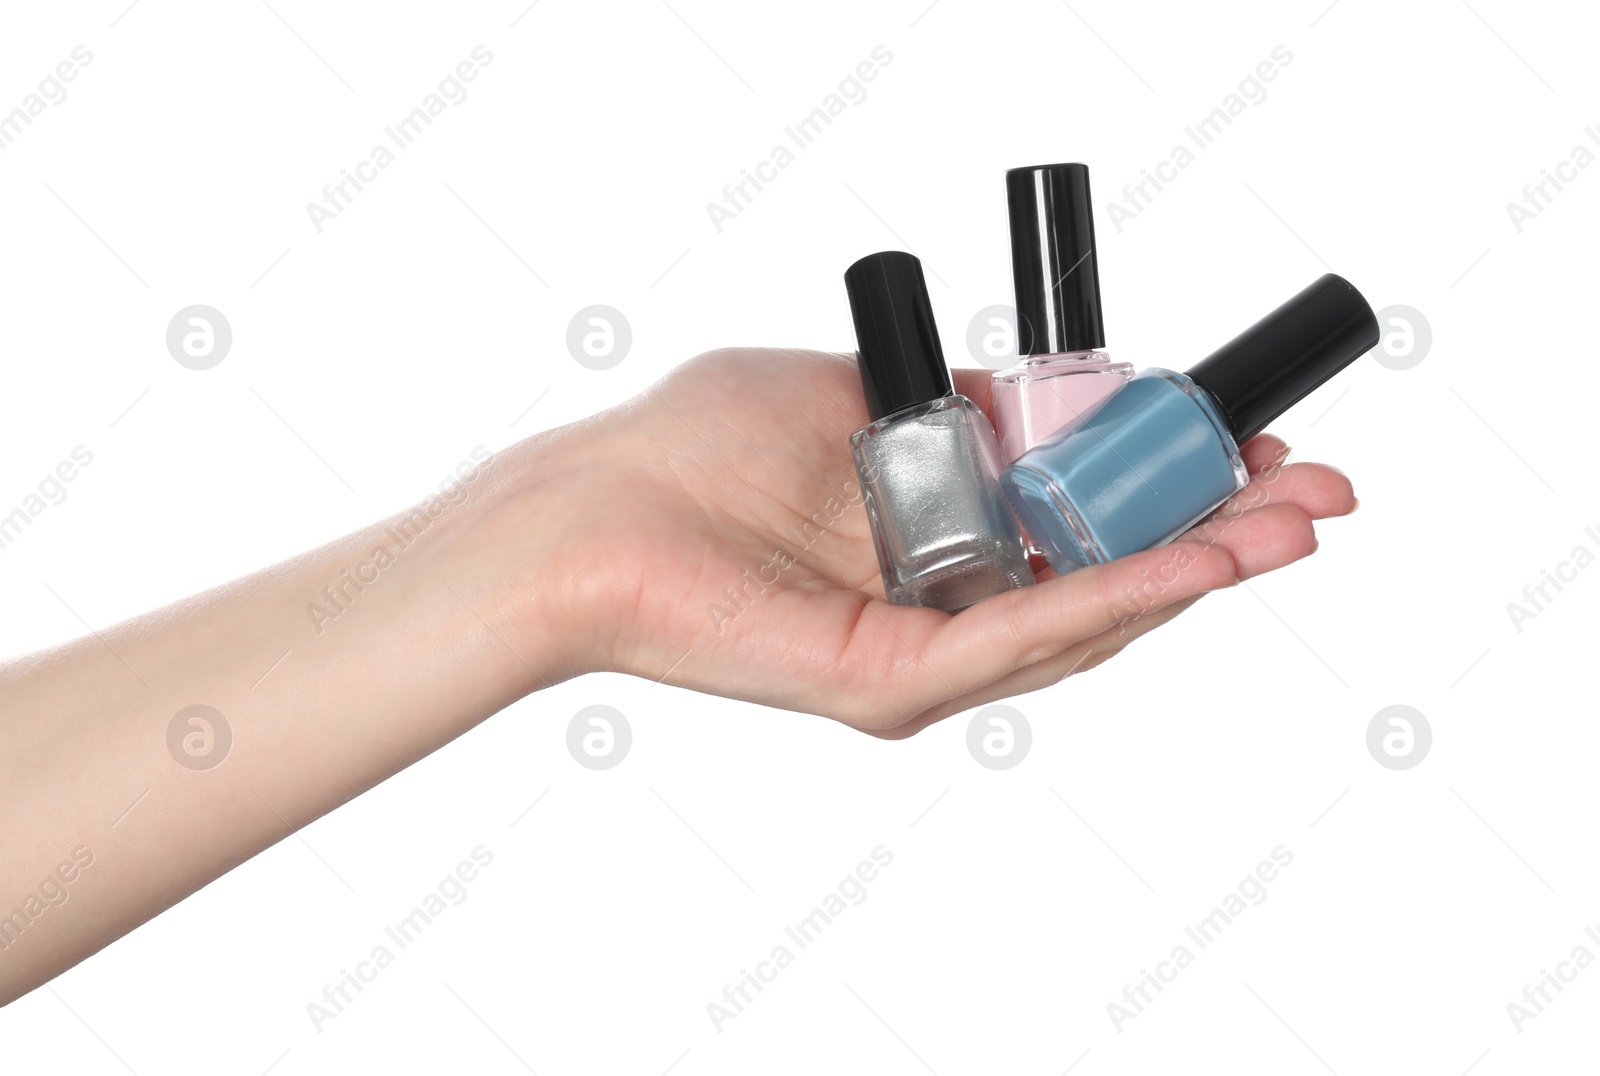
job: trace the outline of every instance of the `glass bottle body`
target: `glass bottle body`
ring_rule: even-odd
[[[1041,442],[1005,469],[1001,485],[1029,534],[1058,574],[1168,543],[1211,513],[1248,482],[1248,473],[1222,412],[1207,392],[1187,376],[1169,370],[1147,369],[1122,385],[1085,418]]]
[[[1107,352],[1098,349],[1027,357],[1017,365],[994,375],[992,387],[993,407],[1003,462],[1011,463],[1029,449],[1067,425],[1086,417],[1133,375],[1132,364],[1114,361]]]
[[[895,412],[855,432],[851,443],[888,599],[895,604],[934,607],[953,613],[995,594],[1035,582],[1023,550],[1020,530],[997,481],[1001,460],[992,425],[966,396],[952,395]]]

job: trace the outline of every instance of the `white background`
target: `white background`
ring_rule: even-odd
[[[1360,512],[1320,525],[1317,557],[1207,601],[1103,669],[1014,702],[1033,729],[1032,753],[1002,773],[975,764],[961,716],[904,743],[882,743],[828,722],[615,677],[588,677],[539,694],[247,864],[0,1015],[4,1071],[140,1072],[922,1073],[1514,1073],[1592,1066],[1600,970],[1587,970],[1519,1033],[1505,1007],[1600,925],[1591,661],[1600,570],[1587,569],[1519,632],[1506,609],[1600,525],[1593,475],[1595,234],[1600,168],[1589,168],[1519,233],[1505,211],[1595,125],[1594,15],[1578,4],[1310,2],[1154,5],[1080,1],[717,4],[710,0],[331,5],[120,1],[6,7],[0,27],[0,109],[11,109],[80,44],[94,61],[0,156],[5,387],[0,397],[0,512],[10,511],[78,444],[95,462],[0,557],[0,651],[19,653],[76,636],[294,554],[422,497],[479,443],[494,449],[627,398],[697,351],[732,344],[852,347],[840,275],[862,253],[905,246],[924,258],[950,357],[963,361],[972,314],[1010,297],[1002,170],[1063,159],[1092,165],[1109,349],[1138,366],[1186,366],[1330,267],[1383,307],[1407,304],[1432,324],[1432,350],[1406,371],[1365,358],[1277,424],[1300,458],[1336,462],[1357,484]],[[397,162],[318,235],[304,210],[480,44],[495,60]],[[742,1015],[716,1030],[705,1009],[880,843],[895,861]],[[480,843],[495,861],[338,1019],[315,1028],[306,1008]],[[720,234],[705,209],[881,44],[894,56],[868,91]],[[1294,862],[1145,1012],[1117,1030],[1106,1009],[1279,844]],[[1258,101],[1120,233],[1106,209],[1281,44],[1293,57]],[[584,369],[566,352],[567,321],[592,302],[616,306],[632,323],[633,349],[610,371]],[[564,746],[570,716],[600,702],[628,715],[634,747],[614,770],[581,769]],[[224,312],[235,343],[215,370],[184,370],[165,350],[167,321],[195,302]],[[1392,772],[1367,753],[1367,723],[1389,704],[1416,706],[1433,727],[1432,752],[1414,769]]]

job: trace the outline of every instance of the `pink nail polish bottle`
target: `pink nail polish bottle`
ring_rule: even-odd
[[[1084,164],[1070,163],[1011,169],[1006,174],[1020,364],[994,374],[993,403],[1002,456],[1008,464],[1034,445],[1092,412],[1134,374],[1131,364],[1113,361],[1105,351],[1088,170]]]

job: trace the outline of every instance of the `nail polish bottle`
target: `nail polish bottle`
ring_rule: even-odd
[[[1372,309],[1356,289],[1340,277],[1328,273],[1183,374],[1153,367],[1132,378],[1082,421],[1041,442],[1004,471],[1001,484],[1033,540],[1039,544],[1057,574],[1170,542],[1215,510],[1249,480],[1238,446],[1380,341],[1380,332]]]
[[[1069,163],[1011,169],[1006,180],[1020,364],[993,375],[993,405],[1003,461],[1009,463],[1063,426],[1088,413],[1133,375],[1131,364],[1113,361],[1103,349],[1104,337],[1088,169],[1084,164]]]
[[[942,352],[920,261],[906,252],[882,252],[862,258],[846,271],[845,281],[858,341],[858,363],[871,422],[851,436],[851,444],[888,599],[894,604],[932,607],[953,613],[1004,590],[1034,584],[1017,523],[998,485],[999,453],[992,425],[972,401],[955,393]]]

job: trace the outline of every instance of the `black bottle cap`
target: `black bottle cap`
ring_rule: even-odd
[[[943,354],[920,261],[908,252],[887,251],[868,255],[850,266],[844,275],[858,342],[858,362],[869,415],[873,421],[908,407],[954,394],[954,389]]]
[[[1019,352],[1025,356],[1081,351],[1103,347],[1104,341],[1092,207],[1087,166],[1078,162],[1011,169],[1006,174]]]
[[[1215,399],[1226,417],[1235,440],[1241,444],[1264,429],[1272,421],[1379,342],[1380,332],[1374,312],[1359,292],[1342,277],[1326,274],[1186,372]]]

